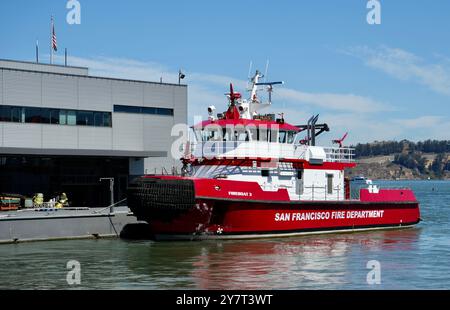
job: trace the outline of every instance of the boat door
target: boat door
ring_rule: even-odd
[[[304,189],[304,185],[303,178],[304,170],[297,170],[296,181],[296,194],[299,195],[299,196],[303,194]]]

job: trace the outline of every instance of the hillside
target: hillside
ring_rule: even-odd
[[[397,180],[403,180],[426,179],[430,178],[433,179],[450,179],[450,171],[445,171],[443,175],[439,177],[437,177],[431,173],[422,173],[416,169],[411,169],[395,163],[393,163],[394,155],[390,156],[378,156],[361,158],[357,160],[358,166],[346,172],[349,177],[362,175],[372,179]],[[435,157],[437,154],[425,154],[430,157]]]
[[[378,179],[450,179],[450,141],[434,141],[430,140],[415,143],[405,140],[400,142],[392,141],[386,141],[363,144],[359,144],[355,147],[358,167],[354,168],[347,172],[350,177],[358,175],[363,175],[369,178]]]

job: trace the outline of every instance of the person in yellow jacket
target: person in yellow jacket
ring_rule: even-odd
[[[42,193],[38,193],[34,195],[33,199],[33,203],[34,207],[42,207],[42,206],[44,202],[44,197]]]
[[[60,209],[58,208],[68,207],[68,198],[66,194],[67,193],[62,193],[59,197],[58,201],[54,207]]]

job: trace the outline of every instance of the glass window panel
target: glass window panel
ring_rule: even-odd
[[[94,126],[101,127],[103,127],[104,126],[103,121],[104,113],[102,112],[95,112],[94,115]]]
[[[106,127],[112,127],[112,123],[111,114],[112,113],[107,112],[103,113],[103,126]]]
[[[287,143],[292,144],[294,141],[295,136],[295,132],[291,131],[289,131],[288,134]]]
[[[49,112],[49,123],[52,124],[60,124],[60,115],[61,115],[59,110],[54,109],[50,109]]]
[[[76,111],[67,111],[67,125],[77,125],[77,115]]]
[[[279,134],[279,142],[281,143],[285,143],[286,141],[286,131],[280,131]]]
[[[94,126],[94,112],[84,111],[78,111],[77,116],[76,124],[82,126]]]
[[[157,108],[156,111],[158,115],[173,116],[174,114],[173,109],[159,108]]]
[[[18,107],[12,107],[11,110],[11,121],[14,122],[22,122],[23,117],[22,112],[23,109]]]
[[[59,113],[59,124],[61,125],[65,125],[69,124],[67,122],[67,111],[65,110],[60,110]]]
[[[142,107],[132,106],[115,105],[114,108],[114,112],[132,113],[142,113]]]
[[[156,115],[157,113],[157,108],[149,107],[144,107],[143,106],[142,111],[145,114]]]
[[[40,123],[41,119],[41,109],[39,108],[24,108],[25,116],[25,122],[28,123]]]
[[[40,122],[43,124],[50,124],[50,119],[51,109],[43,108],[41,110],[41,118]]]
[[[7,106],[0,106],[0,121],[5,122],[10,122],[11,120],[11,107]]]
[[[277,142],[277,138],[279,133],[278,130],[271,129],[270,132],[270,142]]]

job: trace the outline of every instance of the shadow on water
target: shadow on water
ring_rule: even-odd
[[[366,265],[369,260],[376,259],[389,261],[389,256],[414,251],[420,236],[421,228],[414,228],[392,231],[381,231],[361,233],[318,235],[291,238],[239,241],[166,242],[148,242],[135,244],[145,245],[145,249],[141,246],[131,247],[127,253],[128,268],[136,274],[145,274],[150,282],[160,288],[236,289],[286,289],[309,288],[340,288],[347,285],[363,287],[367,286],[366,280],[367,270]]]

